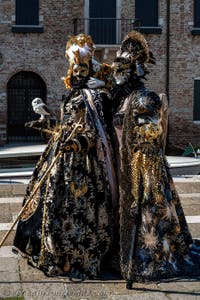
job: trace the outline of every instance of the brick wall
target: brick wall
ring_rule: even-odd
[[[61,98],[65,91],[65,87],[61,78],[67,74],[67,61],[65,58],[65,47],[68,36],[73,33],[73,26],[72,19],[80,15],[83,11],[83,1],[69,1],[62,0],[56,1],[50,0],[40,1],[40,24],[44,26],[44,33],[12,33],[11,28],[15,23],[12,16],[15,16],[15,1],[5,0],[0,3],[0,34],[1,38],[0,49],[0,53],[2,57],[0,60],[0,140],[1,145],[6,142],[7,106],[7,101],[6,90],[9,79],[15,74],[20,71],[32,71],[39,75],[45,81],[47,88],[47,102],[52,108],[58,110]]]
[[[0,49],[0,143],[5,143],[6,139],[7,109],[7,97],[6,90],[7,84],[10,78],[19,71],[32,71],[39,75],[45,81],[47,88],[47,101],[53,108],[58,109],[62,95],[65,93],[65,88],[61,77],[65,76],[67,71],[67,62],[65,58],[65,47],[68,35],[73,33],[73,25],[72,20],[76,17],[84,17],[84,6],[86,1],[82,0],[76,1],[68,0],[70,1],[61,0],[57,1],[49,0],[40,1],[40,24],[44,26],[44,33],[11,33],[11,27],[14,22],[13,16],[15,15],[15,0],[2,0],[0,6],[0,39],[1,37]],[[190,31],[191,22],[193,21],[193,0],[176,0],[171,2],[170,29],[169,97],[170,103],[169,128],[169,146],[185,147],[190,141],[195,144],[200,143],[200,124],[193,123],[193,92],[194,78],[200,77],[200,54],[199,50],[200,40],[200,36],[193,36]],[[144,34],[156,59],[157,63],[149,67],[150,73],[147,77],[146,85],[157,93],[166,92],[166,49],[167,19],[166,6],[168,1],[159,0],[159,23],[162,28],[162,34]],[[121,18],[134,18],[134,0],[121,0]],[[105,48],[97,47],[96,56],[101,59],[111,64],[117,48],[110,48],[105,51]]]

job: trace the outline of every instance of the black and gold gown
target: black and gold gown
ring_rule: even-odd
[[[61,154],[52,168],[22,215],[17,227],[14,243],[14,248],[27,258],[30,264],[42,270],[46,275],[53,276],[59,275],[82,279],[87,278],[93,278],[98,275],[101,270],[101,263],[111,244],[113,231],[113,215],[110,182],[113,178],[108,178],[112,175],[108,171],[108,164],[106,160],[107,151],[106,146],[102,142],[102,138],[99,134],[91,111],[87,105],[80,90],[72,90],[70,94],[65,100],[60,124],[53,129],[53,135],[35,168],[26,192],[24,203],[28,200],[31,193],[40,182],[41,178],[61,149]],[[102,93],[98,90],[89,90],[102,126],[101,130],[106,130],[103,118]],[[63,145],[76,123],[80,124],[65,148]]]
[[[116,101],[121,101],[114,115],[113,121],[118,143],[120,151],[120,219],[120,264],[123,277],[128,281],[149,281],[160,280],[164,278],[174,277],[183,275],[200,274],[200,253],[196,252],[194,242],[189,231],[180,201],[174,185],[170,170],[163,151],[162,142],[162,128],[160,125],[160,109],[162,104],[160,98],[154,93],[145,88],[142,82],[138,82],[134,88],[130,85],[119,87],[118,93],[116,93]]]

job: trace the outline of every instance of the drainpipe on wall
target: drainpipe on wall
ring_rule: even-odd
[[[167,9],[166,22],[166,75],[165,88],[165,92],[167,97],[168,103],[170,102],[169,91],[169,81],[170,69],[169,71],[170,63],[170,0],[167,0],[167,4],[166,11]],[[166,151],[170,150],[169,141],[169,117],[168,119],[166,143]]]
[[[169,71],[170,55],[170,0],[167,0],[167,15],[166,38],[166,85],[165,89],[166,91],[166,95],[169,103]]]

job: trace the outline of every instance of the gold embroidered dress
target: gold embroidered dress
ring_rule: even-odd
[[[121,89],[120,93],[124,95],[121,99],[121,103],[115,113],[113,121],[117,134],[120,147],[121,172],[120,177],[120,264],[122,273],[127,282],[159,280],[166,278],[200,273],[200,254],[192,250],[195,246],[189,231],[178,195],[175,189],[173,181],[166,158],[164,154],[162,143],[162,134],[159,124],[161,101],[157,94],[146,89],[141,81],[137,81],[131,88],[130,84],[124,85]]]

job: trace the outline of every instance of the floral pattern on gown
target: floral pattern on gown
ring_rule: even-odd
[[[18,224],[14,242],[14,249],[18,250],[28,258],[29,263],[43,271],[46,275],[53,276],[59,275],[82,279],[87,278],[93,278],[98,275],[101,269],[101,262],[110,247],[112,238],[112,226],[113,216],[110,190],[105,161],[103,152],[101,148],[102,144],[91,118],[80,91],[74,90],[64,103],[60,128],[62,128],[61,137],[57,139],[56,134],[60,130],[54,129],[55,133],[50,141],[36,166],[27,189],[24,204],[26,202],[34,188],[40,181],[42,176],[54,159],[61,147],[61,141],[65,141],[70,133],[71,127],[81,119],[81,126],[70,142],[68,148],[66,147],[44,181],[20,220]],[[105,128],[102,111],[102,99],[101,94],[97,89],[92,93],[94,103],[99,114],[99,118]]]

